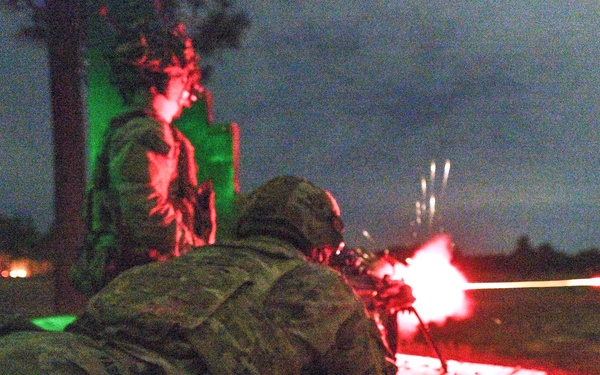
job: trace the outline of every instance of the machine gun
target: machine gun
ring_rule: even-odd
[[[412,313],[418,318],[420,329],[428,343],[434,350],[440,361],[444,372],[448,373],[447,365],[427,326],[422,320],[413,304],[416,300],[412,292],[412,287],[401,280],[396,280],[387,275],[380,277],[374,274],[374,268],[386,261],[392,266],[400,261],[390,256],[388,252],[375,253],[366,251],[359,248],[355,249],[344,248],[336,253],[330,260],[329,265],[341,273],[357,295],[363,300],[365,308],[376,323],[380,331],[383,342],[391,353],[396,354],[398,350],[398,339],[399,333],[398,314],[402,312]]]

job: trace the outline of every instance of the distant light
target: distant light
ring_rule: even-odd
[[[27,270],[23,269],[11,269],[9,273],[10,277],[15,278],[25,278],[29,275],[28,274]]]

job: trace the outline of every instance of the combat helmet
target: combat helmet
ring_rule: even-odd
[[[110,80],[118,89],[126,105],[132,105],[139,93],[147,92],[150,87],[156,87],[159,92],[164,92],[169,75],[164,71],[168,67],[180,67],[191,78],[199,82],[200,78],[199,57],[193,46],[192,40],[183,24],[178,22],[176,17],[169,11],[172,6],[166,6],[163,1],[126,0],[111,2],[110,6],[100,4],[94,16],[103,34],[97,37],[100,48],[111,69]],[[198,84],[195,90],[202,90]]]
[[[236,228],[236,234],[240,239],[253,235],[270,235],[290,242],[312,260],[321,263],[326,263],[330,254],[343,247],[343,224],[340,218],[340,210],[333,196],[327,191],[318,187],[305,179],[293,176],[279,176],[267,182],[252,192],[243,202]]]

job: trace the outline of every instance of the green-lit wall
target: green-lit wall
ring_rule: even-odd
[[[88,129],[88,163],[89,171],[93,171],[97,157],[102,147],[104,133],[110,120],[117,115],[125,110],[121,97],[116,87],[110,84],[109,75],[110,70],[106,61],[101,57],[101,53],[92,50],[87,56],[88,67],[87,68],[87,107]]]
[[[234,200],[238,191],[237,176],[237,166],[238,132],[236,124],[213,124],[209,123],[210,115],[210,101],[205,97],[187,110],[175,123],[178,129],[188,138],[195,148],[195,157],[198,168],[198,180],[200,184],[204,181],[208,180],[212,181],[216,197],[215,201],[217,216],[217,237],[225,237],[229,236],[234,221]]]
[[[234,201],[237,190],[237,151],[238,147],[237,126],[233,124],[210,124],[210,99],[207,95],[194,104],[192,108],[186,110],[176,122],[176,126],[189,138],[196,151],[196,160],[199,172],[198,177],[199,184],[208,179],[212,181],[216,199],[217,221],[217,238],[227,237],[230,232],[234,217]],[[95,162],[102,146],[104,132],[111,118],[126,110],[116,87],[111,84],[109,78],[110,71],[108,65],[98,50],[90,50],[87,55],[87,78],[88,82],[87,95],[89,170],[94,171]]]

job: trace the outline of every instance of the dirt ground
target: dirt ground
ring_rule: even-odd
[[[32,318],[53,315],[55,311],[54,296],[54,282],[52,278],[40,276],[39,277],[23,278],[0,278],[0,310],[3,312],[21,314],[27,317]]]

